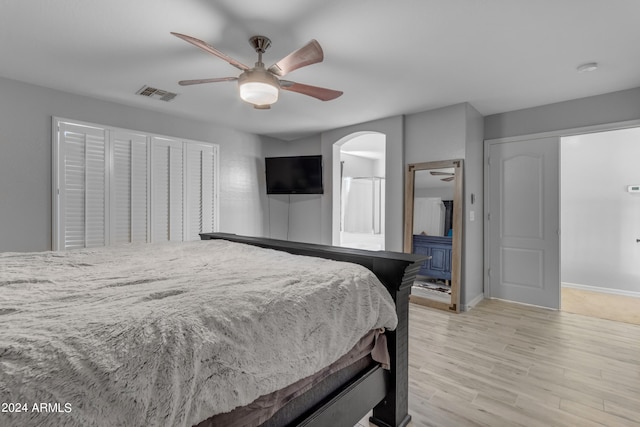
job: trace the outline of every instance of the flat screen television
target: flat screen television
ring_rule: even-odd
[[[267,194],[323,194],[322,175],[322,155],[313,155],[311,156],[269,157],[265,158],[266,180],[266,184]]]

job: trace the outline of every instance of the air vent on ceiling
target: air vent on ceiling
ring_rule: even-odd
[[[172,100],[179,94],[159,89],[145,85],[135,94],[137,94],[148,97],[161,100],[167,102]]]

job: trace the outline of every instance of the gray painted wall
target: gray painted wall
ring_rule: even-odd
[[[274,238],[313,243],[332,244],[333,174],[339,174],[338,170],[334,171],[332,163],[334,143],[347,136],[359,132],[378,132],[386,134],[386,164],[385,169],[387,190],[386,207],[387,211],[385,226],[388,231],[390,226],[395,232],[391,237],[387,236],[386,246],[388,250],[402,251],[403,203],[403,170],[402,117],[398,116],[373,122],[360,124],[289,142],[270,142],[264,145],[264,157],[323,154],[324,195],[292,195],[289,202],[289,196],[271,196],[267,198],[268,225],[265,229],[266,234]],[[389,179],[389,172],[394,177]],[[390,170],[390,164],[395,166]]]
[[[547,132],[562,136],[570,135],[575,128],[597,126],[602,129],[615,129],[622,123],[640,120],[640,87],[637,88],[547,105],[484,117],[485,139],[494,139],[528,135]],[[563,270],[567,255],[564,247],[572,244],[567,241],[562,229],[562,255],[561,264]],[[561,279],[568,282],[581,281],[583,276],[568,276],[564,270]],[[592,230],[585,226],[579,232],[587,236]],[[626,284],[617,289],[632,290]],[[629,165],[633,170],[637,170],[636,165]]]
[[[483,138],[484,126],[483,117],[469,104],[464,103],[410,115],[405,117],[405,164],[455,159],[464,159],[463,210],[463,247],[461,273],[461,305],[465,307],[483,296],[483,230],[482,221],[483,211],[482,207],[483,187]],[[475,220],[470,221],[470,210],[474,210]],[[473,192],[475,200],[474,204],[469,203]]]
[[[289,239],[331,244],[332,234],[333,196],[330,182],[340,174],[334,171],[331,162],[335,143],[353,133],[371,131],[387,134],[386,155],[387,212],[386,227],[386,249],[394,251],[403,251],[404,211],[404,177],[407,164],[450,159],[464,159],[465,178],[464,187],[464,246],[461,281],[462,285],[461,304],[466,305],[483,294],[483,250],[482,205],[483,117],[469,104],[464,103],[435,110],[409,115],[405,117],[398,116],[325,132],[320,137],[321,149],[324,159],[325,194],[320,197],[319,204],[308,203],[304,209],[294,208],[287,213],[287,200],[276,200],[271,197],[271,236],[285,239],[287,217],[294,226],[289,226]],[[265,151],[272,155],[292,155],[311,154],[318,149],[318,138],[314,138],[270,145]],[[474,210],[476,221],[470,221],[469,210]],[[475,202],[472,206],[469,201],[471,192],[475,197]],[[281,235],[273,235],[276,228]]]
[[[464,285],[462,289],[461,302],[464,306],[476,302],[484,296],[483,276],[484,256],[484,233],[483,220],[484,216],[483,151],[484,117],[469,104],[466,104],[466,147],[464,171],[465,176],[464,185],[465,202],[464,207],[464,250],[463,259],[464,271],[462,275],[462,281]],[[470,220],[473,212],[474,220]],[[472,204],[472,194],[474,199]]]
[[[412,163],[428,162],[433,161],[456,159],[464,159],[466,148],[466,104],[462,103],[434,110],[409,115],[405,117],[405,166]]]
[[[288,203],[288,196],[270,196],[268,201],[269,205],[271,236],[275,238],[332,245],[333,186],[334,174],[339,178],[339,170],[334,170],[332,163],[334,144],[345,137],[358,132],[378,132],[386,134],[386,162],[385,166],[386,182],[386,246],[388,250],[402,251],[403,209],[403,121],[401,116],[395,117],[333,130],[311,137],[288,142],[270,143],[265,146],[265,156],[274,156],[323,154],[323,166],[324,194],[319,196],[291,196],[291,204]],[[389,236],[389,230],[393,230],[393,234]]]
[[[386,162],[385,166],[386,188],[385,246],[386,250],[402,252],[404,183],[404,151],[403,116],[396,116],[388,118],[364,123],[324,132],[321,136],[321,151],[325,160],[324,176],[325,193],[321,199],[321,238],[320,243],[331,244],[333,239],[332,221],[339,221],[339,209],[333,210],[334,203],[339,203],[339,194],[333,194],[332,187],[332,182],[339,182],[339,169],[334,169],[331,160],[333,156],[334,144],[344,138],[358,132],[378,132],[386,135]]]
[[[257,136],[210,124],[68,93],[7,79],[0,79],[0,251],[41,251],[51,249],[51,167],[52,143],[51,138],[52,116],[56,116],[112,126],[217,143],[220,147],[220,190],[220,231],[254,235],[263,235],[263,211],[259,189],[261,184],[257,166],[262,163],[262,139]]]
[[[604,124],[640,119],[640,87],[632,89],[557,103],[494,115],[486,116],[484,120],[484,139],[493,139],[569,129]]]
[[[265,235],[272,238],[302,242],[317,243],[321,241],[320,225],[321,221],[320,213],[321,201],[321,195],[266,195],[266,190],[263,184],[260,190],[264,196],[267,216],[267,225],[265,229]],[[320,154],[320,135],[317,135],[291,142],[275,140],[270,140],[263,145],[264,157],[271,157],[305,155],[315,155]],[[259,174],[264,177],[264,161],[260,166]],[[326,175],[326,166],[328,161],[325,157],[322,171]]]

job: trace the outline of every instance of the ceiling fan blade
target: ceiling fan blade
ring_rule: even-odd
[[[291,53],[267,69],[274,74],[281,77],[299,68],[323,61],[323,52],[319,43],[314,39],[313,39],[303,47]]]
[[[280,81],[281,89],[285,90],[299,93],[313,97],[319,99],[323,101],[328,101],[337,98],[343,94],[343,92],[324,88],[297,83],[290,81],[282,80]]]
[[[452,176],[455,174],[453,173],[437,171],[430,171],[430,174],[435,176],[436,175],[443,175]]]
[[[179,85],[184,86],[199,84],[208,83],[220,82],[227,81],[235,81],[239,79],[236,77],[224,77],[222,78],[216,78],[202,79],[186,80],[182,80],[178,82]]]
[[[230,57],[219,51],[213,47],[209,45],[203,41],[193,37],[175,32],[171,32],[171,34],[188,42],[195,46],[200,48],[207,52],[212,54],[224,60],[233,66],[239,69],[244,71],[249,69],[249,67]]]

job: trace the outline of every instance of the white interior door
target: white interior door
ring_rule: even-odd
[[[559,207],[559,137],[523,141],[490,143],[488,167],[488,231],[489,297],[497,298],[557,309],[560,305]]]

